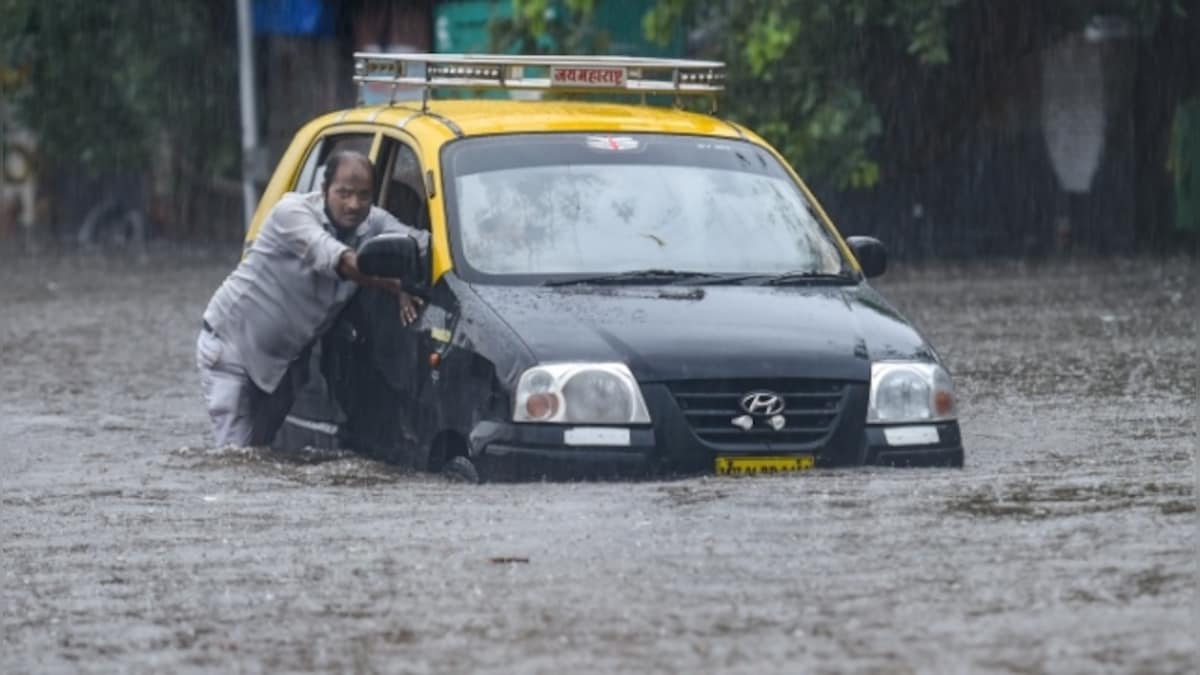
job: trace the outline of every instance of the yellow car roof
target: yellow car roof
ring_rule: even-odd
[[[426,140],[432,140],[428,135],[441,136],[443,142],[457,137],[509,133],[563,132],[639,132],[701,135],[736,138],[748,135],[743,129],[717,117],[676,109],[645,105],[576,101],[532,101],[475,99],[471,100],[431,100],[423,113],[418,103],[409,103],[357,108],[326,116],[328,122],[371,123],[388,127],[401,127]]]

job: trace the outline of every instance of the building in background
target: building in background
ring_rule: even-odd
[[[511,0],[307,0],[253,0],[253,22],[257,39],[259,90],[264,96],[258,107],[265,139],[264,166],[274,166],[299,126],[322,113],[356,104],[356,91],[350,78],[354,51],[468,53],[490,52],[489,23],[513,16]],[[651,4],[645,0],[607,0],[598,6],[594,20],[611,54],[651,56],[681,56],[684,50],[682,29],[679,38],[662,48],[642,36],[642,15]],[[564,2],[551,9],[560,20],[569,16]],[[392,91],[379,91],[377,101],[392,97]],[[552,41],[538,46],[547,51],[557,51]],[[259,174],[258,180],[264,183],[267,177]]]

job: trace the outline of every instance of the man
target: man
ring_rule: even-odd
[[[355,249],[363,240],[384,232],[403,232],[417,239],[423,253],[428,249],[428,233],[405,226],[384,210],[373,206],[374,169],[367,157],[357,152],[345,151],[333,153],[325,163],[323,191],[305,194],[287,193],[269,213],[249,251],[213,295],[203,315],[203,327],[197,342],[197,362],[218,446],[268,446],[286,417],[296,389],[304,381],[308,347],[321,336],[360,286],[378,287],[397,295],[402,322],[407,325],[417,317],[417,302],[395,280],[364,276],[358,269]]]

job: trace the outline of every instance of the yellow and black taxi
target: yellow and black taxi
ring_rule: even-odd
[[[276,441],[276,446],[337,445],[421,470],[452,471],[471,478],[764,473],[802,470],[813,466],[874,464],[962,466],[963,455],[952,379],[931,344],[866,281],[887,267],[884,246],[868,236],[843,238],[793,169],[756,133],[707,109],[723,86],[723,63],[675,59],[419,54],[356,54],[360,100],[383,99],[317,118],[299,131],[268,184],[248,239],[283,192],[319,189],[319,167],[331,151],[350,148],[369,153],[377,168],[376,204],[431,235],[428,256],[417,257],[415,242],[395,235],[364,243],[359,260],[364,269],[400,277],[427,300],[418,322],[402,327],[392,298],[363,289],[314,352],[311,378]],[[476,96],[448,98],[446,92],[473,91]]]

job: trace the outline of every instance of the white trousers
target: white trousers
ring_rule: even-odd
[[[269,446],[292,404],[293,392],[289,376],[285,377],[275,392],[269,394],[258,388],[250,378],[236,349],[206,328],[197,336],[196,361],[217,447]]]

